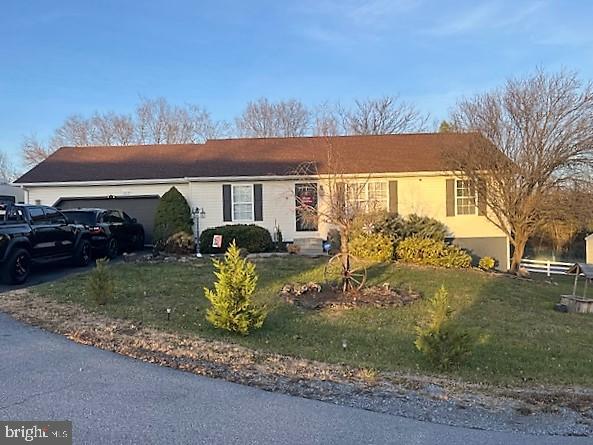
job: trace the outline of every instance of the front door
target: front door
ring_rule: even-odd
[[[318,219],[316,213],[318,205],[318,187],[316,183],[302,183],[300,184],[295,184],[295,209],[296,231],[301,232],[313,231],[313,232],[318,230]]]

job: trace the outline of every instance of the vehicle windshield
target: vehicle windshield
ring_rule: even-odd
[[[96,224],[96,213],[91,211],[63,211],[63,213],[71,224],[80,224],[90,226]]]

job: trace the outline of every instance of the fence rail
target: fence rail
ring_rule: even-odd
[[[554,274],[563,274],[575,263],[560,262],[556,261],[523,259],[520,264],[523,267],[530,272],[537,273],[545,273],[548,277]]]

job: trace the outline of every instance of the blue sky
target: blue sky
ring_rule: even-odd
[[[326,100],[350,101],[354,98],[397,93],[440,121],[459,97],[477,93],[501,84],[506,77],[524,74],[539,66],[552,70],[563,68],[577,70],[584,79],[593,79],[593,1],[457,1],[400,0],[204,1],[118,1],[3,0],[0,4],[0,149],[17,156],[22,136],[33,133],[44,139],[70,114],[98,111],[131,112],[140,97],[164,96],[174,103],[197,103],[208,109],[216,118],[232,120],[247,101],[263,96],[273,99],[298,98],[310,105]]]

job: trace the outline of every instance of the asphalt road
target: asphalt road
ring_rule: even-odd
[[[444,426],[268,392],[253,388],[198,376],[138,361],[109,352],[71,342],[63,337],[21,324],[0,312],[0,420],[72,420],[74,428],[74,443],[81,444],[362,444],[437,444],[441,445],[548,444],[591,444],[592,438],[547,437],[483,431]]]

